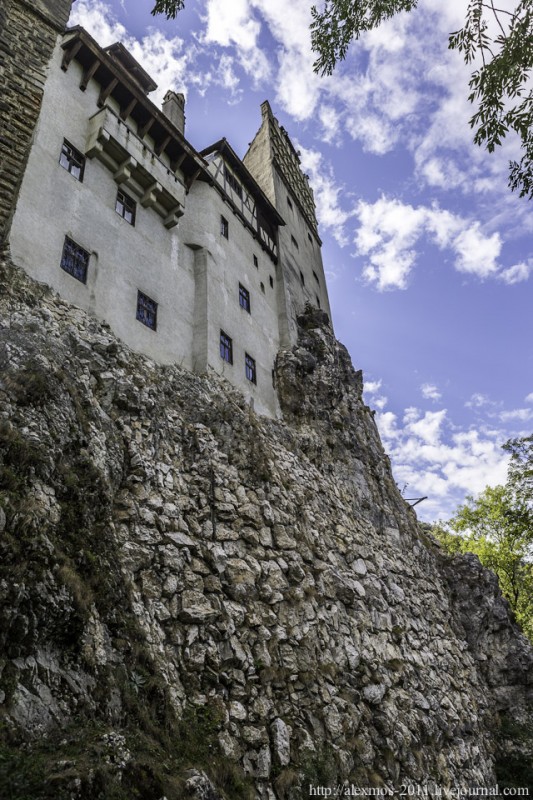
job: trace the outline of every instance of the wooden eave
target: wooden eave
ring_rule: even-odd
[[[226,138],[224,138],[199,152],[204,157],[218,151],[228,163],[234,172],[240,179],[251,195],[255,197],[262,212],[273,222],[278,226],[284,226],[286,223],[275,207],[230,145]]]
[[[126,69],[127,73],[135,79],[140,85],[143,90],[148,93],[157,89],[157,85],[151,77],[142,67],[125,47],[122,43],[117,42],[107,47],[103,51],[119,62]]]
[[[195,179],[212,182],[212,177],[208,171],[206,162],[168,118],[148,97],[136,78],[131,77],[124,66],[115,58],[102,49],[92,37],[80,25],[66,30],[62,46],[63,52],[62,68],[65,72],[74,58],[81,66],[83,70],[80,88],[85,91],[89,79],[93,78],[101,87],[98,104],[101,108],[109,96],[119,104],[121,118],[126,119],[127,114],[137,127],[137,134],[142,138],[149,133],[154,142],[154,150],[160,157],[164,152],[168,157],[173,169],[181,168],[186,178],[188,188]]]

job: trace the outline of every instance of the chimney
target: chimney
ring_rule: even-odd
[[[165,95],[162,106],[162,111],[170,120],[183,136],[184,135],[185,123],[185,117],[184,110],[185,98],[183,94],[169,90]]]

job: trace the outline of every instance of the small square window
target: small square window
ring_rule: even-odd
[[[270,287],[273,288],[274,284],[273,277],[271,276],[269,276]]]
[[[157,310],[159,304],[138,290],[137,306],[136,319],[151,329],[155,331],[157,327]]]
[[[227,239],[229,238],[229,225],[228,221],[225,217],[221,215],[220,220],[220,231],[221,235]]]
[[[233,359],[232,340],[225,332],[221,330],[220,333],[220,355],[222,359],[230,364],[233,364]]]
[[[84,249],[68,237],[65,238],[60,265],[62,269],[82,283],[86,283],[90,254]]]
[[[256,268],[258,268],[258,259],[256,255],[253,255],[253,263]]]
[[[249,313],[251,313],[250,294],[248,290],[243,286],[239,282],[239,301],[240,307]]]
[[[291,235],[291,241],[294,247],[298,250],[299,248],[298,242],[297,241],[293,235]]]
[[[320,285],[319,277],[315,271],[313,271],[313,275],[317,283],[318,284]]]
[[[254,359],[245,352],[245,370],[246,378],[253,383],[257,385],[256,372],[256,363]]]
[[[64,140],[59,161],[60,165],[65,169],[76,179],[81,182],[83,181],[85,162],[85,157],[66,140]]]
[[[136,203],[132,198],[120,190],[118,190],[117,195],[115,209],[118,214],[128,223],[133,226],[135,225]]]
[[[300,270],[300,277],[301,285],[304,286],[305,284],[305,278],[302,272]]]

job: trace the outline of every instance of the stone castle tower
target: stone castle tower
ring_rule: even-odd
[[[0,247],[5,240],[10,224],[15,202],[27,159],[34,129],[39,114],[48,64],[59,33],[63,31],[69,15],[72,3],[68,0],[4,0],[0,7]]]

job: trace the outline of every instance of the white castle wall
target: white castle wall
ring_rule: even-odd
[[[80,65],[73,60],[66,73],[60,67],[62,52],[58,42],[45,89],[42,109],[20,194],[12,227],[10,242],[13,259],[33,277],[50,285],[66,299],[109,323],[117,335],[133,348],[163,363],[179,362],[192,369],[192,341],[194,298],[194,273],[188,261],[179,262],[179,235],[176,227],[168,231],[157,213],[138,204],[135,226],[129,224],[115,212],[115,203],[118,186],[109,170],[97,158],[87,159],[83,181],[78,181],[58,163],[64,138],[83,153],[88,138],[89,118],[97,111],[98,85],[91,80],[84,93],[78,88],[82,72]],[[65,234],[91,253],[87,281],[85,285],[60,268]],[[157,332],[136,321],[137,293],[138,289],[158,303]]]
[[[288,190],[263,148],[259,154],[268,164],[250,158],[249,166],[259,184],[270,181],[268,194],[288,223],[280,228],[279,262],[261,246],[260,239],[239,217],[224,190],[223,171],[205,163],[217,179],[193,181],[187,194],[182,171],[172,172],[167,155],[155,156],[150,136],[140,139],[133,119],[119,120],[119,105],[109,96],[99,109],[100,85],[92,78],[84,91],[79,90],[83,69],[74,58],[63,72],[61,38],[56,47],[44,93],[42,109],[13,222],[10,242],[13,259],[35,278],[52,286],[66,299],[107,322],[128,345],[162,363],[177,363],[201,373],[213,370],[239,388],[259,413],[278,417],[279,407],[272,372],[278,348],[295,342],[295,316],[307,301],[329,310],[318,241],[309,242],[309,227],[294,202],[291,210],[287,203]],[[128,172],[117,170],[105,143],[109,132],[125,156],[131,156],[166,189],[176,203],[178,225],[166,228],[165,211],[141,205],[142,190]],[[82,283],[60,267],[65,235],[91,253],[86,284]],[[64,139],[87,156],[83,181],[78,181],[58,163]],[[158,303],[156,332],[136,320],[138,290]],[[129,224],[114,209],[119,186],[137,200],[135,227]],[[224,331],[233,340],[233,365],[220,357],[220,331]],[[256,361],[257,383],[252,383],[245,374],[245,353]],[[239,305],[239,283],[250,292],[251,314]],[[221,235],[221,216],[229,222],[228,238]],[[313,269],[319,275],[320,287],[313,278]],[[297,251],[290,236],[299,241]]]

